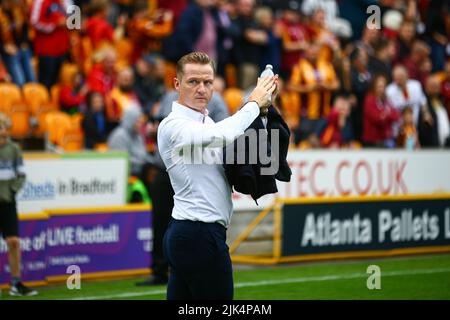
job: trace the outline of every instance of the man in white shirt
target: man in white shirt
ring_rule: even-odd
[[[393,82],[386,87],[386,95],[391,104],[397,109],[401,111],[408,106],[412,108],[414,117],[415,124],[417,125],[418,121],[419,113],[422,107],[426,105],[426,97],[423,91],[422,86],[418,80],[408,79],[408,71],[403,65],[397,65],[392,72]]]
[[[277,86],[277,76],[258,79],[258,84],[250,96],[249,101],[234,115],[216,123],[209,117],[206,109],[213,92],[214,64],[205,53],[195,52],[184,56],[177,62],[177,77],[175,81],[175,88],[179,93],[179,100],[173,103],[172,111],[160,124],[158,130],[158,144],[160,153],[168,171],[175,194],[172,218],[164,238],[164,252],[171,269],[167,291],[167,300],[190,299],[233,299],[233,284],[231,260],[226,242],[226,229],[229,225],[232,212],[231,189],[228,183],[221,163],[212,163],[203,159],[192,160],[187,154],[191,151],[204,155],[204,149],[219,159],[224,145],[232,142],[245,131],[260,114],[260,109],[267,108],[270,101],[267,97],[273,94]]]

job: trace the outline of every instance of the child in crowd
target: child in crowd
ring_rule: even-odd
[[[401,124],[397,138],[397,146],[401,148],[405,148],[411,150],[416,149],[420,147],[417,131],[414,121],[413,112],[411,107],[406,107],[402,110],[401,117]]]

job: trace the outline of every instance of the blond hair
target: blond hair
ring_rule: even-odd
[[[179,78],[180,80],[184,73],[184,66],[187,64],[199,64],[204,65],[208,64],[212,67],[214,74],[215,72],[215,66],[214,62],[206,53],[200,52],[194,52],[187,54],[180,58],[177,63],[176,68],[176,72],[178,80]]]
[[[255,11],[254,16],[255,20],[259,23],[261,24],[264,18],[267,17],[273,17],[273,15],[272,10],[268,7],[258,7]]]

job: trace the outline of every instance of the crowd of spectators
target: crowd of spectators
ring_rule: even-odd
[[[235,112],[226,90],[237,88],[244,99],[266,64],[272,64],[276,73],[280,74],[280,94],[276,104],[292,131],[292,146],[304,148],[356,148],[367,147],[412,149],[430,147],[450,147],[450,47],[448,43],[450,32],[450,1],[446,0],[199,0],[91,0],[2,0],[0,7],[0,82],[12,82],[20,87],[29,82],[40,82],[50,91],[57,85],[60,110],[72,114],[82,113],[85,147],[91,149],[106,143],[111,132],[122,124],[125,110],[138,108],[145,118],[140,129],[148,151],[154,150],[154,135],[158,121],[169,113],[171,104],[177,97],[173,90],[174,64],[181,56],[192,51],[204,51],[217,62],[216,92],[212,100],[210,111],[218,121]],[[80,28],[68,28],[67,19],[75,12],[68,9],[72,3],[81,8]]]

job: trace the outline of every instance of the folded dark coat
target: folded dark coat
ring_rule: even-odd
[[[267,131],[264,127],[261,117],[259,117],[246,129],[245,134],[241,136],[231,144],[224,148],[223,156],[225,173],[229,183],[234,190],[241,193],[251,195],[255,201],[263,195],[279,192],[276,185],[276,180],[289,182],[292,174],[286,159],[289,145],[290,131],[287,125],[275,108],[270,106],[267,116]],[[277,137],[274,130],[278,130],[278,138],[275,142],[271,140]]]

